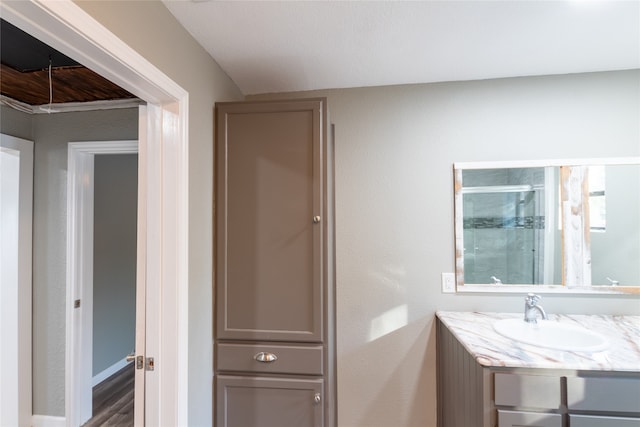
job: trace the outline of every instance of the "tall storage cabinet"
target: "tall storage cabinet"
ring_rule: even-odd
[[[335,426],[335,381],[333,147],[328,124],[326,98],[288,101],[220,103],[216,105],[215,260],[215,418],[217,427],[284,426]]]

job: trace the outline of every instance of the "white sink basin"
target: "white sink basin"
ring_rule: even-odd
[[[504,336],[513,340],[539,347],[567,351],[573,351],[594,352],[606,350],[609,345],[608,339],[602,335],[579,326],[546,320],[540,320],[535,324],[525,322],[521,317],[517,319],[503,319],[494,323],[494,327],[495,331]]]

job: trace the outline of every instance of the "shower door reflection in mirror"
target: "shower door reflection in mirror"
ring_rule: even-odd
[[[557,261],[553,244],[557,234],[557,196],[554,185],[544,186],[547,181],[557,182],[554,168],[519,168],[464,170],[462,176],[464,263],[465,284],[534,284],[553,283]]]

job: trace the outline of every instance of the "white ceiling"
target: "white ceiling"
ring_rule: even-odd
[[[167,8],[220,65],[246,95],[252,94],[334,88],[371,86],[616,70],[640,68],[640,0],[616,1],[392,1],[180,1],[162,0]]]

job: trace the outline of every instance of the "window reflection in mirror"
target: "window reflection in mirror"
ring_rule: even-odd
[[[551,285],[573,287],[590,287],[594,285],[640,286],[640,158],[575,161],[565,166],[560,161],[461,163],[454,164],[455,186],[456,275],[458,285]]]
[[[592,230],[590,235],[592,280],[593,285],[610,285],[614,283],[621,286],[627,286],[640,285],[640,165],[609,165],[605,168],[604,189],[604,210],[606,214],[606,220],[601,230]],[[594,210],[591,203],[590,210]]]

